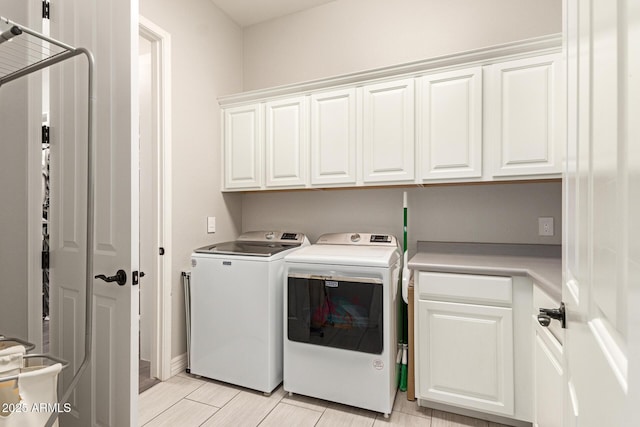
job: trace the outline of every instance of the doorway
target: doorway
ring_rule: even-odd
[[[139,210],[140,218],[139,241],[140,268],[139,287],[140,296],[139,317],[139,392],[146,390],[158,382],[170,378],[170,253],[165,249],[170,247],[170,136],[169,35],[144,18],[140,16],[139,47],[139,112],[140,129]]]

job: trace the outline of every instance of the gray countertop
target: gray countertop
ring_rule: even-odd
[[[408,267],[414,270],[457,273],[511,276],[528,276],[548,294],[557,301],[561,301],[562,272],[561,245],[498,244],[482,243],[418,242],[418,253],[409,260]]]

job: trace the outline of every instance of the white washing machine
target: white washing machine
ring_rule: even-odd
[[[391,413],[397,388],[397,314],[398,278],[401,267],[401,250],[395,237],[390,235],[362,233],[341,233],[322,235],[316,244],[301,249],[285,256],[284,295],[284,371],[283,386],[286,391],[350,405],[380,412],[387,416]]]
[[[283,321],[282,316],[284,256],[310,243],[305,235],[300,233],[262,231],[244,233],[235,241],[212,245],[197,249],[192,255],[192,267],[190,281],[190,373],[268,393],[272,392],[282,381],[282,341]]]

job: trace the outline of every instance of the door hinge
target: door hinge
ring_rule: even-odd
[[[50,259],[50,255],[49,251],[42,251],[41,254],[41,269],[48,269],[50,264],[49,265]]]
[[[43,125],[42,128],[42,144],[49,144],[50,142],[50,127],[46,125]]]
[[[42,18],[45,19],[50,19],[50,5],[49,1],[45,0],[43,0],[42,3]]]
[[[159,247],[159,255],[162,256],[165,254],[165,250],[164,247]]]

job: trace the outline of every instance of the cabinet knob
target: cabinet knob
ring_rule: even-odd
[[[557,320],[561,322],[562,328],[566,328],[566,320],[565,307],[564,303],[561,303],[560,308],[556,309],[539,308],[539,313],[537,319],[540,325],[544,327],[548,327],[553,319]]]

